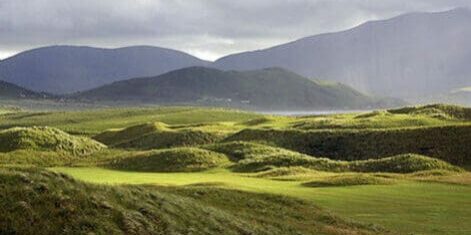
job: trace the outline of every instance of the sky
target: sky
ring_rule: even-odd
[[[321,33],[332,32],[348,29],[370,20],[387,19],[404,13],[422,11],[430,12],[447,10],[458,7],[471,7],[471,0],[23,0],[22,0],[0,0],[0,60],[22,51],[42,46],[57,45],[83,45],[110,48],[138,45],[149,45],[170,48],[183,51],[207,60],[214,60],[223,56],[234,53],[265,48]]]

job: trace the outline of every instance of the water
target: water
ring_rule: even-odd
[[[349,113],[354,113],[369,112],[374,110],[307,110],[305,111],[257,111],[257,113],[268,115],[290,116],[303,116],[322,115],[340,114]]]

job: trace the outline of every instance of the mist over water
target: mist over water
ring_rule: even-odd
[[[268,115],[290,116],[302,116],[321,115],[342,114],[347,113],[356,113],[369,112],[374,110],[369,109],[371,110],[364,109],[366,110],[314,110],[294,111],[256,111],[256,113],[258,113]]]

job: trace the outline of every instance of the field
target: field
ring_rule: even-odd
[[[99,231],[103,233],[152,234],[180,233],[205,234],[223,233],[231,234],[471,234],[471,174],[467,171],[471,165],[470,148],[471,109],[446,105],[426,106],[358,113],[295,117],[264,115],[234,110],[182,107],[94,109],[81,111],[25,111],[12,109],[0,114],[0,170],[5,196],[0,206],[4,213],[0,217],[0,232],[32,234],[34,230],[25,230],[21,223],[32,223],[39,214],[58,214],[38,229],[55,228],[77,233]],[[96,206],[94,197],[100,197],[108,204]],[[58,219],[64,212],[72,218],[69,222]],[[30,218],[17,208],[28,208]],[[64,200],[64,204],[57,205],[48,200]],[[98,193],[74,195],[81,190]],[[19,197],[6,200],[8,193]],[[213,216],[207,220],[201,220],[207,213]],[[36,200],[44,200],[43,204],[37,204]],[[36,195],[30,199],[24,195]]]

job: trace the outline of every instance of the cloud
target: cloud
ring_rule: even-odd
[[[0,56],[23,50],[40,46],[59,44],[89,45],[103,47],[116,47],[142,44],[168,47],[185,51],[206,58],[213,59],[231,53],[268,47],[310,35],[347,29],[369,20],[382,19],[412,11],[439,11],[461,6],[471,6],[468,0],[302,0],[240,0],[236,1],[222,0],[119,0],[67,0],[0,0]]]

